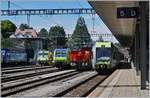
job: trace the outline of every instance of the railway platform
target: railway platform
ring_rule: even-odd
[[[121,68],[117,70],[113,73],[102,83],[92,92],[90,93],[88,97],[149,97],[149,85],[147,82],[147,88],[145,90],[141,90],[140,79],[140,75],[138,76],[137,77],[135,69],[132,65],[131,68]]]

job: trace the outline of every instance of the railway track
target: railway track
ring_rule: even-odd
[[[51,74],[47,75],[44,75],[40,77],[34,78],[29,80],[16,83],[8,85],[2,86],[1,91],[1,96],[4,97],[12,95],[22,91],[26,91],[25,90],[33,88],[44,84],[52,82],[61,80],[62,79],[70,77],[74,75],[79,74],[79,72],[73,70],[70,70],[66,71],[63,73],[62,71],[61,74],[49,75]]]
[[[55,97],[87,97],[95,88],[107,78],[115,71],[114,69],[111,73],[103,75],[100,75],[96,74],[91,77],[87,78],[82,81],[77,83],[62,91],[52,96]]]
[[[33,96],[50,97],[84,97],[86,96],[96,88],[100,83],[106,79],[109,75],[101,76],[102,75],[97,75],[97,73],[93,71],[89,72],[84,72],[80,73],[72,70],[73,71],[68,74],[64,76],[62,72],[56,72],[60,74],[51,73],[54,75],[44,76],[43,74],[43,77],[38,77],[35,79],[29,80],[24,81],[24,84],[23,82],[14,83],[12,84],[6,85],[3,87],[2,88],[2,96],[10,96],[14,97],[21,96]],[[38,80],[42,82],[39,82],[35,82],[35,80],[41,78],[42,80]],[[52,80],[55,79],[52,77],[57,77],[56,80]],[[7,95],[6,92],[10,92],[9,91],[11,92]],[[46,77],[48,78],[49,77],[48,81],[46,78]],[[45,81],[43,82],[41,81]],[[21,84],[23,83],[23,85]],[[66,72],[67,74],[67,71]],[[66,78],[63,78],[64,77]],[[14,90],[15,89],[17,90]]]
[[[8,67],[2,67],[2,70],[7,70],[18,69],[27,68],[31,68],[33,66],[35,66],[35,65],[17,65],[12,67],[10,66],[11,67],[6,66]],[[36,65],[37,66],[35,67],[39,67],[39,65]]]
[[[23,72],[19,73],[15,73],[15,75],[13,72],[13,75],[11,74],[7,76],[6,74],[6,76],[2,76],[1,81],[2,83],[5,82],[11,81],[19,79],[27,78],[40,75],[46,74],[59,71],[57,68],[51,68],[47,69],[38,69],[30,71]]]
[[[100,75],[96,75],[98,74],[94,75],[93,77],[90,77],[81,82],[71,86],[71,87],[65,90],[54,95],[53,97],[85,97],[93,90],[102,82],[109,76],[107,75],[104,76]]]
[[[18,69],[25,68],[29,68],[33,65],[30,65],[26,66],[22,66],[18,67],[20,66],[14,67],[2,67],[1,70],[4,71],[2,70],[7,70]]]
[[[67,71],[62,71],[45,75],[37,76],[37,77],[22,81],[20,81],[8,84],[7,83],[7,82],[2,84],[4,84],[1,89],[1,93],[2,97],[12,96],[33,96],[50,97],[85,97],[97,87],[100,83],[106,79],[109,75],[99,75],[95,72],[94,71],[88,72],[81,72],[85,74],[80,75],[82,73],[72,70],[65,70]]]
[[[11,68],[7,68],[3,69],[2,67],[2,72],[1,70],[2,74],[7,74],[20,72],[34,70],[41,69],[52,68],[52,66],[29,66],[31,67],[27,66],[25,67],[21,67]]]

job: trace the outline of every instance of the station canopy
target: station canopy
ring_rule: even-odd
[[[99,16],[104,22],[113,34],[121,44],[123,46],[131,47],[130,46],[132,45],[134,32],[135,32],[136,24],[136,18],[118,18],[117,15],[117,8],[126,7],[137,7],[138,5],[138,1],[95,1],[90,0],[88,1],[89,3],[93,8]]]

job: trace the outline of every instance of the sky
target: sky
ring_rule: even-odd
[[[53,26],[58,25],[63,26],[66,33],[67,35],[68,33],[72,34],[75,28],[76,22],[77,24],[77,20],[80,16],[84,17],[89,33],[92,33],[93,29],[93,24],[92,15],[88,14],[84,15],[82,14],[78,15],[38,15],[30,16],[30,26],[34,28],[37,32],[39,32],[41,28],[46,28],[49,32],[50,27]],[[58,9],[65,8],[91,8],[90,4],[85,0],[10,0],[11,2],[10,9],[55,9],[60,8]],[[95,22],[94,31],[97,33],[104,34],[104,33],[108,34],[112,34],[110,30],[108,28],[103,22],[100,17],[97,14],[94,16],[95,18],[94,24]],[[17,15],[19,16],[1,16],[1,20],[9,19],[11,21],[18,27],[21,25],[19,24],[26,23],[27,25],[27,15],[23,16]],[[0,5],[2,10],[7,10],[8,8],[8,0],[1,0],[1,5]],[[105,37],[103,35],[103,39],[107,41],[118,42],[113,36]],[[92,37],[92,39],[97,39],[97,37]]]

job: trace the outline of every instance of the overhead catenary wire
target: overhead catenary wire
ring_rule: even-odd
[[[95,26],[95,14],[92,14],[92,16],[90,16],[90,14],[88,14],[89,16],[92,17],[92,20],[93,20],[93,31],[96,31],[94,30],[95,29],[94,26]],[[10,2],[12,5],[17,6],[17,7],[22,9],[25,10],[25,8],[23,8],[23,7],[17,4],[15,4],[14,2]],[[30,16],[29,15],[27,15],[27,23],[30,24]],[[79,1],[77,1],[79,6],[82,8],[84,7],[80,3]],[[45,20],[45,17],[42,16],[41,15],[39,17]],[[59,23],[55,21],[54,19],[52,19],[56,24],[59,25]],[[53,17],[50,17],[50,18],[53,18]],[[47,19],[46,19],[46,22],[47,22]],[[60,7],[60,5],[59,6]],[[46,17],[47,18],[47,17]]]
[[[23,7],[12,2],[9,3],[15,6],[24,10],[25,10]],[[27,15],[27,23],[30,27],[30,15]]]
[[[26,9],[19,5],[12,2],[9,3],[19,8],[21,8],[22,10],[26,10]],[[27,24],[30,25],[30,18],[32,17],[30,15],[27,15]],[[44,20],[47,22],[47,19],[45,19],[46,18],[40,15],[38,17],[42,18]],[[52,17],[50,17],[52,20],[54,21],[54,23],[58,25],[59,23],[57,22],[54,19],[52,19]],[[47,17],[46,17],[47,18]]]

